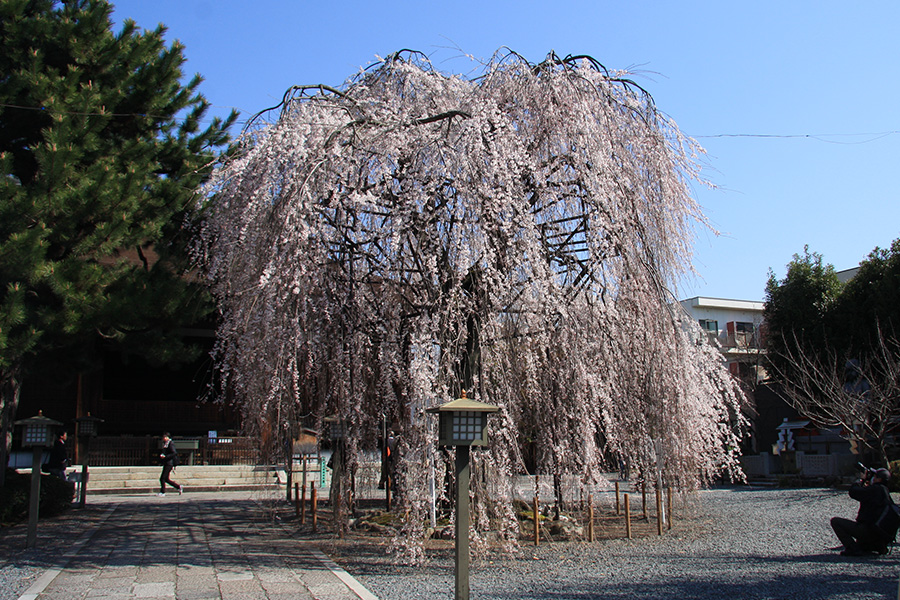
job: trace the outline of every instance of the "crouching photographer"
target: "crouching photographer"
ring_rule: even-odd
[[[887,544],[892,543],[897,527],[886,522],[889,512],[893,517],[893,502],[886,484],[892,475],[887,469],[865,469],[861,479],[852,485],[849,492],[849,496],[860,503],[856,521],[838,517],[831,518],[831,527],[845,548],[840,554],[844,556],[862,556],[873,553],[884,554],[888,552]]]

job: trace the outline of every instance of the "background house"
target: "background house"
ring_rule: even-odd
[[[762,329],[764,302],[703,297],[699,296],[680,301],[681,305],[687,313],[693,317],[706,332],[710,340],[714,342],[720,347],[730,372],[753,388],[765,378],[763,359],[765,352],[765,341],[761,335]]]

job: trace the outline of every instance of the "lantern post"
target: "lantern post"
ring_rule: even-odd
[[[86,503],[86,492],[89,475],[88,470],[88,462],[91,439],[97,435],[99,423],[103,422],[103,419],[91,416],[89,412],[86,416],[76,418],[76,432],[80,449],[79,461],[81,465],[80,487],[79,500],[79,508],[83,508]]]
[[[22,428],[22,448],[30,447],[33,451],[29,511],[29,518],[26,542],[26,547],[31,548],[36,545],[39,510],[42,456],[45,449],[53,446],[56,429],[63,423],[44,417],[40,410],[37,416],[17,421],[13,424]]]
[[[456,509],[455,532],[456,546],[455,569],[455,600],[469,600],[469,522],[470,447],[488,445],[487,434],[487,415],[499,410],[497,407],[467,398],[464,389],[460,398],[434,408],[426,409],[426,412],[439,414],[439,444],[443,446],[454,446],[456,450],[455,472],[456,478]]]

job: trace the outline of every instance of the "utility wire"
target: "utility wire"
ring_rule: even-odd
[[[779,139],[812,139],[826,143],[850,145],[869,143],[893,135],[900,133],[900,129],[890,131],[862,133],[841,133],[819,134],[727,134],[700,135],[690,136],[696,139],[725,138],[760,138],[764,139],[768,138]],[[870,139],[855,141],[842,141],[826,139],[832,137],[859,137],[866,136]]]
[[[767,134],[745,133],[729,133],[688,136],[697,139],[751,138],[755,139],[810,139],[827,143],[847,145],[852,145],[868,143],[890,136],[900,134],[900,130],[890,130],[881,132],[853,133],[801,134]],[[143,113],[131,113],[64,111],[42,107],[37,107],[0,103],[0,108],[8,108],[77,116],[97,116],[121,118],[126,117],[134,117],[164,119],[174,118],[172,115],[155,115]],[[843,141],[828,139],[826,138],[849,137],[859,137],[866,136],[870,139],[855,141]],[[232,110],[240,110],[234,107],[227,107],[215,105],[209,105],[213,108]],[[236,120],[235,124],[246,125],[251,120]],[[211,124],[213,119],[201,119],[200,123]],[[317,123],[306,123],[311,126]]]

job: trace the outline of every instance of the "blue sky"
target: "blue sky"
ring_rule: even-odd
[[[200,73],[206,80],[200,89],[222,115],[235,106],[244,118],[277,103],[290,85],[323,83],[336,86],[380,56],[405,47],[425,52],[439,69],[464,74],[478,67],[466,55],[486,59],[504,45],[537,63],[552,49],[558,54],[589,54],[610,68],[638,71],[637,82],[652,94],[658,107],[707,150],[703,174],[717,189],[697,188],[696,196],[719,235],[698,231],[693,262],[700,276],[683,281],[676,295],[762,300],[769,268],[782,278],[786,263],[807,244],[839,270],[853,267],[877,246],[885,247],[900,236],[900,195],[896,182],[900,152],[900,1],[877,0],[855,3],[829,1],[596,1],[542,2],[520,1],[390,2],[279,0],[114,0],[116,22],[128,17],[147,29],[164,22],[168,40],[178,39],[186,46],[187,74]]]

